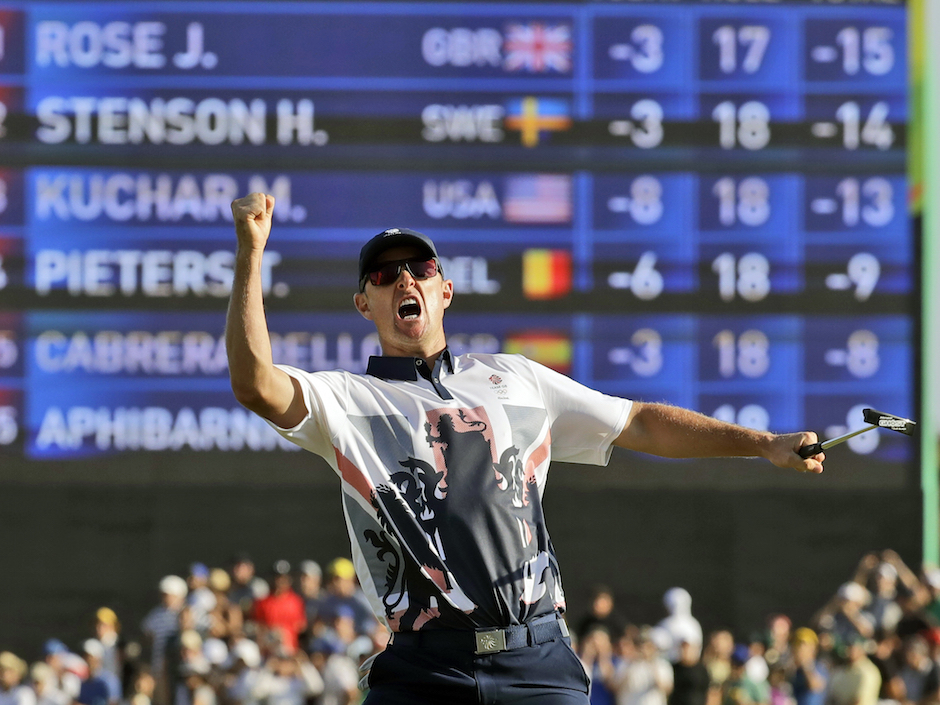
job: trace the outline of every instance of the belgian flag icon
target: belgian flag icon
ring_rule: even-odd
[[[557,249],[526,249],[523,254],[523,267],[522,287],[525,298],[532,300],[543,300],[560,298],[568,294],[572,287],[572,259],[570,251]]]

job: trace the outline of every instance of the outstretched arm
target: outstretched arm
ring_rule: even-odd
[[[226,344],[231,384],[236,398],[243,406],[283,428],[290,428],[301,422],[307,413],[299,385],[294,379],[274,366],[263,303],[261,275],[261,261],[270,230],[275,199],[269,195],[254,193],[231,203],[238,243],[235,262],[233,287],[228,309],[226,325]]]
[[[763,457],[777,466],[821,474],[825,455],[821,453],[805,460],[796,453],[803,446],[817,442],[816,433],[806,432],[779,435],[754,430],[721,421],[687,409],[661,404],[634,402],[628,421],[614,444],[632,450],[670,458],[743,457]]]

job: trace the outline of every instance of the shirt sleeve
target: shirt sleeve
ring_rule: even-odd
[[[624,429],[633,401],[604,394],[583,385],[562,374],[529,360],[528,364],[536,378],[549,419],[552,439],[552,458],[557,461],[601,465],[608,464],[613,448],[612,443]]]
[[[308,414],[296,425],[290,428],[283,428],[266,419],[267,423],[282,436],[295,444],[332,462],[334,458],[332,438],[329,422],[329,418],[340,418],[346,415],[346,389],[345,378],[341,372],[325,372],[311,373],[286,365],[277,364],[277,367],[299,382]]]

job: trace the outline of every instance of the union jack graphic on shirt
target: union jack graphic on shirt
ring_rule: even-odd
[[[570,26],[566,25],[545,25],[538,22],[528,24],[512,24],[507,27],[504,47],[506,52],[504,67],[507,71],[527,71],[531,73],[542,73],[553,71],[567,74],[571,69],[571,55],[572,47]]]

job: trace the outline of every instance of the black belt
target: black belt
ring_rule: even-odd
[[[395,632],[392,637],[392,644],[404,646],[457,649],[471,651],[476,654],[487,654],[501,652],[544,643],[569,635],[567,625],[561,616],[553,613],[534,619],[527,623],[501,628],[480,628],[473,630],[430,629],[414,632]]]

